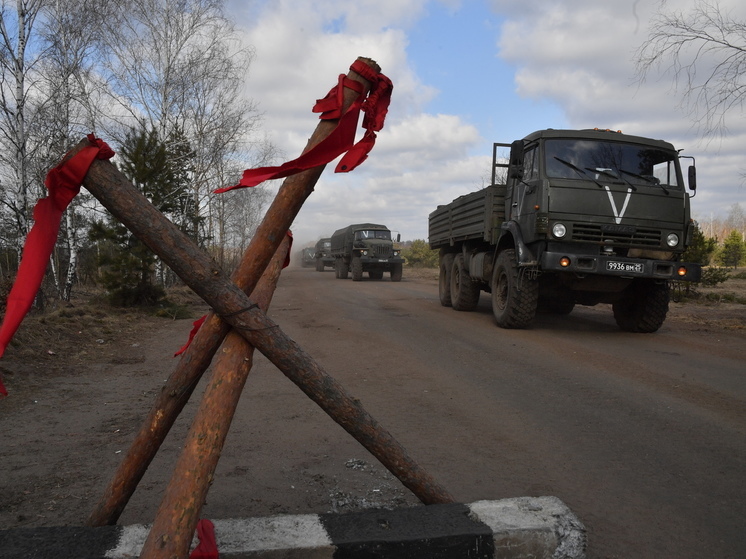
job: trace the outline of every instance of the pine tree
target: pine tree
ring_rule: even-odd
[[[99,265],[103,267],[101,282],[108,291],[110,303],[121,306],[154,305],[165,297],[165,291],[156,278],[156,268],[162,268],[157,258],[146,246],[121,224],[110,216],[107,220],[96,222],[90,232],[91,239],[99,242]],[[174,221],[180,221],[181,202],[187,190],[186,175],[179,164],[184,162],[169,151],[169,144],[159,138],[156,131],[134,130],[127,134],[119,152],[121,171],[149,200],[159,211]]]
[[[736,268],[743,263],[746,258],[746,245],[743,240],[742,236],[739,232],[734,230],[729,235],[725,240],[719,256],[720,261],[724,266]]]
[[[683,254],[683,260],[687,262],[697,263],[705,266],[710,264],[713,255],[717,249],[717,238],[707,238],[696,222],[693,226],[692,241]]]

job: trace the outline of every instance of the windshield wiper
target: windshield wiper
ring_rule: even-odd
[[[656,185],[660,186],[666,195],[669,195],[669,190],[659,181],[655,177],[651,178],[652,177],[637,174],[623,169],[619,169],[620,172],[640,179],[650,184]]]
[[[592,168],[586,167],[586,170],[592,171],[601,174],[608,176],[614,179],[621,180],[629,186],[631,190],[636,191],[637,189],[635,186],[623,177],[615,175],[607,170],[598,168]],[[619,169],[620,173],[624,173],[624,170]]]
[[[570,162],[564,160],[554,155],[553,158],[572,169],[577,173],[582,176],[588,178],[594,182],[599,188],[603,188],[603,185],[598,182],[595,178],[588,175],[583,169],[579,168]]]

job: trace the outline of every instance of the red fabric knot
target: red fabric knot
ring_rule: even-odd
[[[219,557],[213,523],[209,520],[205,519],[200,519],[196,527],[199,543],[191,553],[188,559],[219,559]]]
[[[31,306],[40,286],[51,254],[57,239],[62,214],[78,193],[90,166],[95,159],[109,159],[115,154],[106,143],[91,134],[87,137],[91,145],[84,147],[75,155],[59,164],[48,172],[45,182],[49,195],[39,200],[33,210],[34,223],[26,239],[16,279],[7,299],[6,311],[0,331],[0,358],[4,353],[6,348]],[[0,378],[0,395],[6,396],[7,392]]]
[[[362,84],[343,75],[339,75],[337,83],[323,99],[317,100],[312,110],[319,113],[322,120],[339,119],[338,125],[330,135],[296,159],[277,166],[244,170],[242,178],[237,185],[216,190],[216,194],[239,188],[255,186],[266,180],[282,178],[319,166],[325,165],[340,155],[345,154],[336,167],[335,172],[350,172],[365,160],[375,144],[376,132],[382,129],[390,101],[393,88],[391,80],[360,60],[356,60],[349,68],[370,82],[371,86],[368,96],[364,97]],[[342,112],[345,88],[352,89],[360,94],[346,111]],[[361,140],[355,145],[354,140],[360,111],[364,112],[363,126],[366,130]]]

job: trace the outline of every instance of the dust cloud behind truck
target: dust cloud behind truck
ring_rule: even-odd
[[[346,279],[351,271],[353,281],[359,281],[363,279],[363,274],[367,272],[370,279],[382,279],[385,272],[390,273],[391,281],[397,282],[401,281],[404,260],[401,256],[401,251],[394,243],[391,232],[385,225],[365,223],[347,226],[334,232],[331,238],[331,252],[335,259],[335,271],[337,279]],[[397,236],[396,243],[400,242]]]
[[[526,328],[532,324],[538,309],[568,315],[576,305],[612,304],[615,320],[622,330],[634,332],[654,332],[664,323],[668,308],[671,281],[699,281],[701,273],[700,265],[679,261],[691,238],[690,199],[681,170],[679,153],[669,142],[597,129],[589,130],[541,130],[511,144],[497,143],[493,146],[492,185],[461,197],[434,210],[429,217],[429,244],[440,252],[439,295],[441,305],[464,311],[474,309],[483,290],[491,294],[493,314],[498,325],[505,328]],[[688,189],[696,190],[696,171],[693,163],[688,170]],[[499,150],[510,150],[507,160],[498,156]]]

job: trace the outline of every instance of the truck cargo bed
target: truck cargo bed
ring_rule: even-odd
[[[440,206],[429,215],[429,243],[432,249],[452,245],[457,242],[467,240],[480,240],[494,244],[497,240],[500,225],[505,217],[505,185],[491,185],[481,190],[458,197],[449,204]]]

